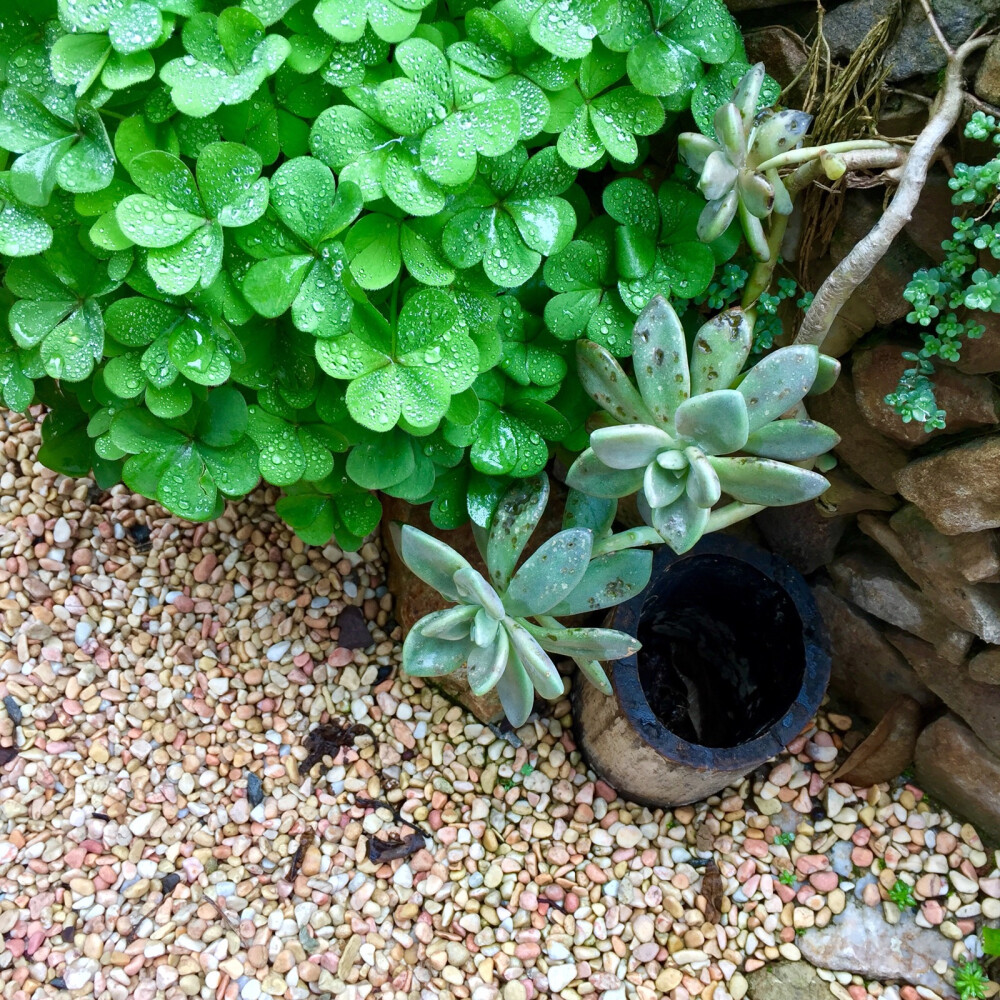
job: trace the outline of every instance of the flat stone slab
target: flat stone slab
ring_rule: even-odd
[[[917,986],[925,986],[942,996],[952,995],[953,989],[932,967],[940,959],[951,965],[951,942],[936,929],[918,927],[912,913],[904,912],[896,925],[886,923],[881,907],[868,907],[850,897],[844,911],[823,928],[809,929],[795,940],[805,960],[819,967],[833,971],[847,971],[867,979],[898,980]]]

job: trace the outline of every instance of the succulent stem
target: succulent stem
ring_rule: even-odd
[[[789,166],[798,165],[824,156],[829,156],[862,150],[883,149],[892,149],[892,144],[882,140],[851,140],[819,146],[812,146],[789,150],[776,155],[758,165],[756,170],[761,173],[771,169],[778,169]]]
[[[716,531],[753,516],[766,508],[762,505],[754,505],[735,501],[710,512],[705,533]]]
[[[595,540],[592,550],[593,557],[630,548],[636,548],[646,545],[655,545],[662,544],[663,539],[655,529],[647,526],[640,526],[599,539]]]

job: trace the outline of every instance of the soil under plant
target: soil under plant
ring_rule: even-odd
[[[798,619],[791,601],[765,576],[745,566],[714,556],[697,556],[673,567],[658,591],[650,598],[638,633],[644,647],[639,656],[640,683],[653,711],[670,731],[691,743],[713,747],[733,747],[757,738],[779,719],[802,685],[801,638]]]

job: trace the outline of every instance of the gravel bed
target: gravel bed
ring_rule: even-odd
[[[743,1000],[751,972],[772,960],[800,960],[799,935],[828,924],[854,896],[882,911],[888,927],[901,916],[887,894],[898,877],[913,885],[919,927],[937,927],[957,960],[979,952],[975,931],[982,918],[1000,918],[1000,871],[971,826],[959,824],[908,784],[860,789],[825,781],[852,726],[848,718],[825,712],[772,766],[706,803],[665,812],[629,805],[586,770],[573,743],[568,698],[506,740],[419,682],[398,675],[398,643],[379,545],[369,541],[358,554],[306,547],[272,515],[273,491],[261,490],[210,525],[189,525],[120,488],[103,495],[89,483],[53,475],[34,462],[39,436],[34,420],[11,417],[0,429],[0,761],[0,995],[6,1000],[57,995],[132,998],[406,998],[673,1000]],[[309,731],[331,720],[370,728],[336,758],[304,772]],[[865,982],[849,972],[822,973],[838,999],[935,997],[932,990]],[[368,860],[373,837],[394,849],[419,830],[426,848],[389,861]]]

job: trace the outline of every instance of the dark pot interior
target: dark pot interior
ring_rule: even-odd
[[[644,592],[617,610],[613,626],[637,635],[644,645],[638,654],[613,664],[613,679],[620,705],[644,738],[665,757],[708,768],[752,767],[777,752],[806,724],[820,704],[829,676],[830,663],[818,612],[804,579],[784,561],[733,537],[715,535],[705,538],[691,552],[679,557],[664,547],[656,555],[651,583]]]

